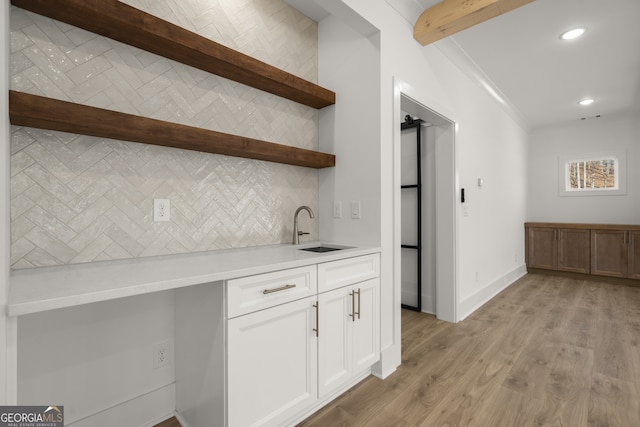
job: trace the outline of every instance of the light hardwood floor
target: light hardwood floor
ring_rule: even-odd
[[[536,274],[529,274],[509,287],[462,322],[453,324],[436,320],[433,316],[407,311],[402,314],[402,365],[384,381],[370,377],[347,392],[300,425],[305,427],[328,426],[476,426],[484,427],[549,426],[609,426],[632,427],[640,425],[640,288],[602,282]]]
[[[181,427],[181,425],[174,416],[171,418],[165,421],[155,425],[154,427]]]

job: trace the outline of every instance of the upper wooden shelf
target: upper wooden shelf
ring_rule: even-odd
[[[115,0],[10,0],[13,5],[84,29],[229,79],[294,101],[318,109],[335,104],[335,93],[249,56],[241,53],[140,10]]]
[[[17,125],[137,142],[253,159],[314,168],[334,167],[336,162],[334,155],[199,128],[73,103],[15,91],[9,91],[9,114],[11,123]]]

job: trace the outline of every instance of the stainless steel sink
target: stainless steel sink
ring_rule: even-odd
[[[318,247],[303,248],[299,249],[305,251],[321,253],[335,251],[340,250],[345,248],[332,247],[324,246],[316,246]]]

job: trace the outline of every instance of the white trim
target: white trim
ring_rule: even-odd
[[[175,418],[178,420],[179,424],[183,427],[190,427],[190,426],[181,414],[177,411],[174,414]]]
[[[434,44],[449,60],[474,82],[481,86],[504,111],[521,127],[528,132],[532,129],[527,120],[524,116],[502,91],[498,88],[484,71],[476,64],[462,47],[455,41],[455,37],[448,37],[438,41]]]
[[[527,274],[526,265],[522,264],[510,272],[500,277],[477,292],[461,301],[459,305],[459,321],[463,320],[483,305],[489,301],[520,278]]]
[[[8,111],[9,74],[10,38],[10,1],[4,1],[0,7],[0,26],[2,33],[0,37],[0,61],[3,65],[0,71],[0,140],[2,147],[0,151],[0,379],[0,405],[15,405],[17,400],[17,320],[7,317],[7,309],[9,286],[10,264],[10,134],[10,125]]]
[[[393,373],[401,364],[401,355],[400,346],[393,345],[388,347],[381,351],[380,361],[372,367],[372,375],[376,376],[377,378],[384,379]]]
[[[17,349],[18,345],[18,319],[14,317],[6,317],[6,348],[3,354],[6,358],[6,379],[5,383],[6,391],[6,397],[5,399],[6,405],[18,405],[18,400],[17,394],[18,392],[18,380],[17,376],[18,372],[18,353]],[[0,349],[2,349],[1,344]]]
[[[401,281],[400,227],[400,144],[401,134],[400,130],[402,102],[403,98],[417,105],[421,111],[431,116],[429,122],[437,126],[450,126],[452,138],[451,145],[447,147],[437,143],[436,157],[446,155],[451,164],[436,160],[436,168],[444,168],[447,172],[436,169],[436,175],[443,178],[450,173],[451,185],[453,189],[436,188],[436,221],[443,221],[436,226],[437,254],[436,264],[438,268],[436,274],[436,312],[438,318],[450,322],[458,322],[458,273],[459,265],[457,249],[459,245],[458,226],[461,213],[457,198],[459,190],[459,175],[457,169],[457,157],[456,142],[459,125],[452,112],[433,99],[425,100],[423,95],[410,85],[394,76],[394,110],[393,114],[394,122],[393,132],[394,150],[393,196],[394,224],[393,252],[394,266],[393,278],[396,289],[398,324],[400,316]],[[400,336],[400,325],[398,325],[398,336]],[[442,149],[451,151],[442,153]],[[442,250],[441,246],[446,246],[446,250]]]
[[[436,300],[431,295],[422,293],[421,302],[422,312],[425,313],[436,315]],[[402,300],[410,302],[416,301],[417,297],[417,289],[415,289],[415,283],[411,283],[406,286],[402,286]],[[410,285],[413,288],[408,289]]]
[[[558,157],[558,195],[561,197],[605,196],[624,195],[627,193],[627,154],[626,150],[611,150],[611,151],[592,153],[587,153],[572,155],[564,155]],[[616,173],[616,188],[567,190],[569,179],[567,168],[568,162],[583,161],[589,161],[607,159],[613,159],[617,160],[615,175]]]
[[[70,423],[64,423],[70,427],[104,427],[123,426],[127,425],[132,426],[151,427],[175,415],[175,382],[165,386],[121,403],[92,415]]]

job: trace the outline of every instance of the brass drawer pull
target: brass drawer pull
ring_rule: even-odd
[[[268,294],[282,291],[294,288],[296,287],[296,284],[287,284],[287,285],[277,288],[271,289],[267,289],[263,290],[263,294]]]

